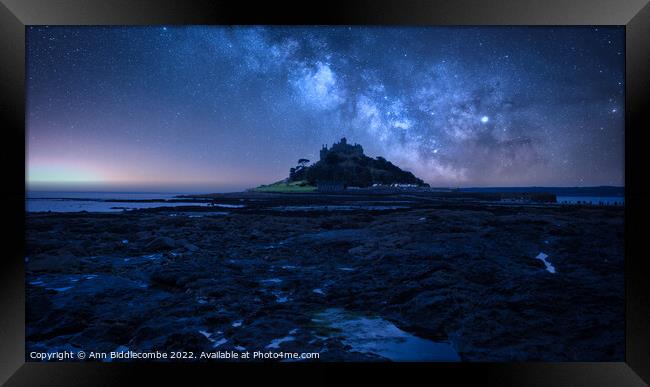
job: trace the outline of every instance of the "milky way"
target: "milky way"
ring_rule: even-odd
[[[214,26],[88,27],[29,27],[27,33],[27,182],[35,187],[77,186],[172,189],[234,190],[282,179],[299,158],[317,159],[320,147],[344,137],[363,145],[366,155],[385,157],[434,186],[571,186],[624,185],[624,29],[620,27],[225,27]]]

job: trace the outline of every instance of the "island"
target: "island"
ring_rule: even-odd
[[[298,166],[290,168],[288,177],[272,184],[260,186],[251,190],[257,192],[280,192],[284,193],[295,192],[335,192],[342,191],[348,188],[362,188],[384,186],[413,187],[429,187],[429,185],[409,171],[405,171],[384,158],[380,156],[372,158],[364,154],[363,147],[359,144],[350,145],[344,136],[338,143],[333,143],[330,149],[325,144],[320,151],[320,160],[312,165],[307,164],[311,161],[303,158],[298,160]]]

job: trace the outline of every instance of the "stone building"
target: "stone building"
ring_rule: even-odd
[[[327,145],[323,145],[320,151],[320,160],[324,161],[327,156],[330,152],[334,152],[340,155],[344,155],[350,157],[357,156],[361,157],[364,155],[362,145],[358,144],[351,145],[347,143],[347,139],[344,137],[337,143],[333,143],[331,148],[328,149]]]

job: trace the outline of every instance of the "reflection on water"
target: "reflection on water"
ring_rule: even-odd
[[[326,329],[331,337],[338,337],[346,345],[352,347],[349,351],[377,355],[392,361],[460,361],[460,357],[449,343],[440,343],[420,338],[401,330],[391,323],[378,317],[370,317],[353,314],[338,308],[331,308],[317,314],[312,321]]]
[[[26,199],[26,211],[31,212],[78,212],[82,211],[93,212],[119,212],[125,210],[165,207],[192,206],[209,206],[207,202],[197,202],[190,200],[179,202],[170,202],[166,200],[179,200],[177,196],[183,193],[113,192],[72,192],[50,191],[28,191]],[[241,208],[243,205],[217,204],[211,204],[226,208]],[[155,202],[149,202],[145,200],[155,200]]]
[[[117,212],[125,210],[165,207],[192,206],[207,206],[209,203],[181,202],[116,202],[88,200],[40,199],[26,199],[26,210],[29,212],[45,212],[49,211],[56,212],[78,212],[82,211],[95,212]]]

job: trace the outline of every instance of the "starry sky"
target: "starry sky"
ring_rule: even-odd
[[[624,29],[620,27],[371,27],[354,26],[292,27],[193,26],[87,27],[36,26],[27,28],[27,80],[26,163],[27,184],[30,189],[95,189],[193,191],[232,191],[281,180],[300,157],[317,161],[320,148],[345,136],[349,142],[362,144],[367,155],[384,157],[436,187],[624,185]]]

